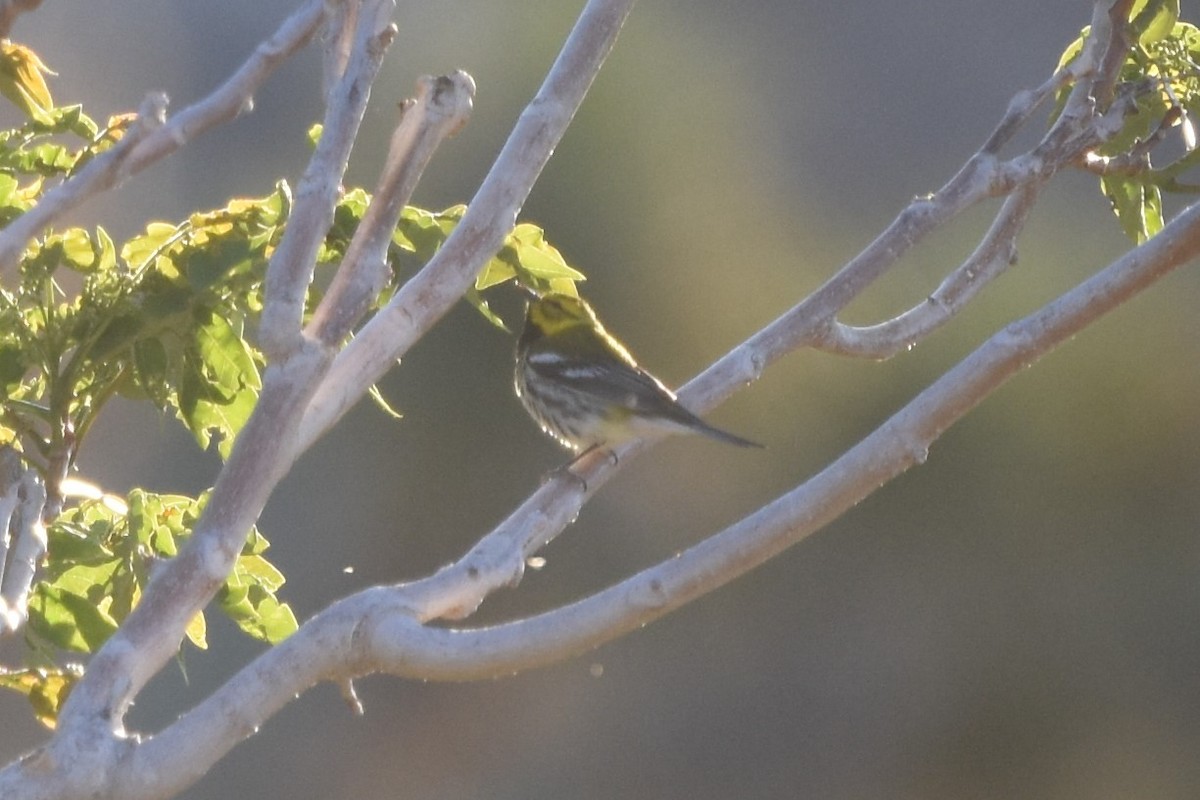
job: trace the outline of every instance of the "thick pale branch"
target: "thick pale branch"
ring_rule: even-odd
[[[130,700],[175,652],[189,621],[206,605],[227,576],[250,528],[254,523],[277,481],[291,463],[295,430],[311,394],[332,359],[332,350],[310,344],[291,351],[288,358],[268,368],[256,410],[241,432],[190,540],[177,557],[164,564],[147,586],[136,608],[93,658],[84,679],[74,689],[59,718],[59,741],[65,749],[83,739],[105,736],[121,730],[123,714]],[[360,15],[363,25],[345,75],[355,93],[365,93],[378,67],[379,51],[390,39],[390,26],[380,21],[372,4],[371,11]],[[355,102],[338,103],[340,113],[333,117],[335,137],[352,136],[363,109]],[[330,175],[313,175],[315,184],[336,184],[345,160],[321,157],[320,151],[313,156]],[[287,274],[302,273],[311,266],[288,263],[280,267]],[[292,257],[301,256],[303,248],[293,248]],[[312,235],[301,230],[291,236]]]
[[[12,531],[12,544],[11,557],[6,571],[3,576],[3,587],[0,593],[0,606],[5,614],[0,622],[0,632],[19,630],[28,618],[28,607],[29,597],[39,566],[46,554],[48,545],[47,532],[43,519],[47,503],[47,490],[36,470],[28,469],[22,477],[18,513]]]
[[[539,90],[522,115],[455,230],[426,266],[402,286],[390,303],[372,318],[339,355],[313,401],[302,426],[298,446],[303,451],[335,423],[468,289],[477,274],[502,245],[533,185],[570,122],[617,37],[635,0],[590,0]]]
[[[19,454],[9,445],[0,448],[0,636],[20,630],[28,616],[28,597],[40,562],[45,555],[47,546],[46,530],[43,521],[47,497],[46,489],[37,471],[23,463]]]

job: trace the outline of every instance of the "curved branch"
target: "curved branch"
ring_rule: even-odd
[[[884,359],[910,348],[949,321],[988,285],[1015,263],[1017,255],[1017,241],[1042,185],[1041,181],[1026,183],[1007,198],[991,227],[971,255],[941,283],[926,301],[890,320],[873,326],[856,327],[835,321],[813,344],[814,348],[833,353],[865,358]]]
[[[143,100],[134,123],[117,144],[92,159],[70,178],[45,192],[37,204],[16,218],[0,232],[0,274],[13,272],[25,249],[26,244],[49,226],[58,218],[90,197],[115,186],[123,180],[127,165],[138,145],[164,127],[167,97],[160,93],[151,93]]]

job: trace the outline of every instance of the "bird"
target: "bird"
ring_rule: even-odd
[[[599,446],[610,448],[647,434],[693,432],[739,447],[758,447],[762,445],[710,425],[679,402],[675,393],[638,363],[622,343],[606,331],[592,307],[583,298],[560,292],[547,292],[528,301],[523,329],[517,340],[514,379],[516,394],[526,410],[546,434],[577,454],[575,460]]]

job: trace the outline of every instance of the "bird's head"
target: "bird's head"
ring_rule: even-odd
[[[525,336],[555,336],[568,330],[581,326],[593,329],[597,324],[595,313],[583,299],[570,295],[561,293],[548,293],[530,301],[526,314]]]

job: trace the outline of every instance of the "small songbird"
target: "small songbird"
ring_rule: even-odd
[[[561,293],[547,293],[528,302],[524,327],[516,346],[515,386],[518,397],[541,429],[567,448],[581,453],[598,446],[613,446],[649,433],[695,432],[723,442],[745,447],[763,446],[713,427],[682,406],[672,391],[637,363],[625,347],[604,329],[590,305],[578,297]]]

